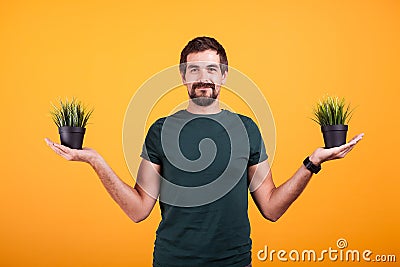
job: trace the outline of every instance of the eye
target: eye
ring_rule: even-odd
[[[198,69],[197,68],[193,68],[189,71],[192,73],[194,73],[198,72]]]
[[[216,72],[217,70],[217,69],[213,67],[209,67],[208,70],[211,72]]]

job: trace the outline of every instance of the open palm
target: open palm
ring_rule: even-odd
[[[331,160],[343,158],[352,150],[357,143],[361,140],[364,135],[365,134],[361,133],[352,138],[350,141],[345,144],[338,147],[328,148],[330,149],[319,148],[315,150],[313,154],[314,158],[316,158],[319,163],[322,163],[326,161]]]
[[[88,162],[97,155],[96,151],[90,148],[86,148],[86,147],[81,150],[76,149],[72,149],[63,145],[52,142],[50,139],[46,138],[45,137],[45,141],[49,147],[59,155],[70,161],[77,161]]]

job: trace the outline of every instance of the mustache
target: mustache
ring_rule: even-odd
[[[213,88],[211,89],[215,90],[215,84],[213,83],[197,82],[192,84],[192,89],[194,90],[198,88]]]

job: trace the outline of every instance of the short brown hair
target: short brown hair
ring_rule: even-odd
[[[192,53],[202,52],[206,50],[212,50],[216,51],[220,58],[220,66],[222,74],[228,71],[228,61],[225,50],[221,44],[218,41],[211,37],[204,36],[202,37],[197,37],[190,41],[188,43],[184,48],[181,53],[180,60],[180,72],[185,76],[186,68],[187,56]]]

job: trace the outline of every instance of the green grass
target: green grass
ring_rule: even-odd
[[[92,115],[93,109],[87,110],[85,106],[79,101],[74,98],[73,97],[72,101],[64,100],[66,101],[59,100],[59,106],[55,106],[52,102],[53,109],[50,112],[53,120],[55,124],[59,127],[65,126],[78,127],[84,127],[86,126],[91,115]]]
[[[331,125],[346,125],[350,120],[352,116],[353,110],[350,109],[350,104],[346,105],[345,98],[340,99],[337,97],[327,96],[327,97],[319,101],[313,110],[314,116],[313,120],[322,126]]]

